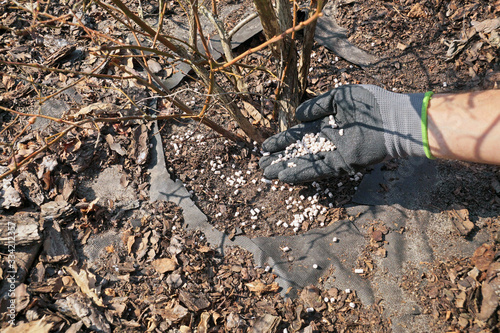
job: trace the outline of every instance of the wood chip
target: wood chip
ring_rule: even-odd
[[[177,266],[177,262],[175,259],[167,258],[160,258],[162,259],[157,259],[152,262],[153,267],[157,272],[162,274],[167,272],[171,272],[175,270]]]

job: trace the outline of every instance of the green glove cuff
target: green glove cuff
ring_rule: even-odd
[[[434,93],[431,91],[429,91],[425,93],[425,94],[422,105],[421,116],[422,141],[425,154],[428,159],[435,159],[430,150],[428,138],[428,122],[427,111],[429,102],[431,98]]]

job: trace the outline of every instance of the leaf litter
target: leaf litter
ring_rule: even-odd
[[[17,266],[21,279],[16,291],[21,301],[16,306],[18,327],[2,327],[6,332],[92,331],[233,331],[345,331],[390,331],[390,322],[382,315],[383,307],[379,301],[370,307],[363,306],[354,292],[332,288],[324,290],[312,285],[304,288],[297,299],[283,298],[272,271],[255,266],[251,254],[241,248],[228,248],[224,257],[208,244],[202,233],[183,230],[182,211],[171,203],[146,204],[147,194],[148,125],[136,121],[117,125],[88,126],[74,131],[54,149],[50,149],[36,159],[36,163],[3,184],[0,226],[13,219],[19,220],[19,241],[31,251],[20,252]],[[375,83],[402,90],[442,89],[445,85],[454,89],[494,88],[500,80],[493,63],[497,56],[498,40],[498,5],[478,6],[476,1],[453,1],[435,8],[427,3],[388,4],[381,7],[373,2],[342,1],[337,16],[340,23],[352,31],[351,40],[371,52],[391,54],[381,68],[363,70],[335,57],[324,48],[317,48],[312,63],[315,69],[310,74],[310,92],[318,94],[340,84],[357,83]],[[269,202],[287,207],[286,200],[305,201],[319,192],[319,201],[329,210],[318,220],[305,222],[299,233],[333,223],[346,217],[343,207],[350,199],[360,181],[346,176],[336,179],[335,184],[321,183],[298,186],[261,182],[261,171],[256,168],[260,152],[232,144],[190,125],[181,122],[164,126],[166,154],[173,175],[183,181],[216,227],[233,235],[267,236],[295,233],[290,229],[285,231],[276,224],[301,211],[299,202],[287,212],[270,209]],[[433,315],[435,330],[474,332],[498,328],[498,302],[499,278],[498,241],[478,248],[472,257],[429,263],[429,272],[419,276],[408,274],[402,284],[418,296],[425,313]],[[88,70],[97,59],[82,47],[81,30],[61,28],[42,29],[21,42],[18,37],[4,32],[4,27],[25,27],[27,23],[2,3],[0,46],[15,62],[41,59],[47,65]],[[479,228],[498,229],[498,215],[485,219],[477,216],[480,199],[497,208],[500,202],[495,186],[500,178],[497,170],[478,167],[474,172],[488,174],[494,192],[475,195],[471,187],[452,184],[447,190],[460,205],[443,204],[450,213],[457,231],[462,237],[469,237]],[[80,103],[66,96],[74,118],[99,113],[110,115],[129,110],[119,94],[102,88],[106,81],[91,79],[76,88],[84,103]],[[131,186],[137,191],[137,200],[126,203],[91,196],[81,191],[81,179],[94,176],[109,165],[124,165],[122,186]],[[412,37],[419,28],[430,33],[443,28],[447,38],[426,50],[448,56],[450,62],[440,67],[428,59],[432,82],[413,81],[417,68],[408,47],[425,47]],[[0,103],[31,112],[35,95],[31,85],[14,77],[15,68],[3,66]],[[276,82],[255,76],[256,90],[269,98],[257,101],[262,110],[246,104],[248,114],[261,126],[272,126],[273,96]],[[367,246],[358,262],[366,279],[374,268],[371,255],[385,257],[384,236],[388,229],[376,222],[368,232]],[[113,228],[123,230],[121,242],[106,244],[98,262],[86,267],[80,252],[91,237]],[[0,146],[3,164],[11,166],[42,146],[39,134],[27,133],[19,141],[18,155],[12,156],[10,147]],[[62,87],[75,81],[74,75],[53,73],[41,78],[45,84]],[[27,122],[17,121],[7,128],[2,127],[2,140],[9,143]],[[122,86],[139,99],[151,97],[130,81]],[[233,182],[244,174],[246,185],[228,187],[226,180],[241,171]],[[2,285],[6,283],[8,263],[2,249]],[[208,155],[216,164],[217,178],[209,174]],[[14,119],[2,111],[0,118],[3,127]],[[379,76],[382,67],[387,66],[394,75]],[[462,30],[464,21],[473,21],[474,29]],[[0,304],[5,326],[6,302],[4,297]],[[119,28],[110,23],[111,34],[120,34]],[[25,73],[41,76],[39,70],[27,69]],[[192,82],[186,81],[182,87],[198,89]],[[58,124],[42,129],[54,134]],[[166,77],[172,74],[168,69],[157,73]],[[384,41],[391,37],[399,47]],[[188,127],[191,133],[180,140]],[[230,129],[239,130],[226,120]],[[360,17],[367,24],[359,26]],[[189,154],[195,147],[196,157]]]

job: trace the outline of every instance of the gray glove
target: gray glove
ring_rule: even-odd
[[[262,145],[264,151],[271,154],[260,159],[260,167],[264,169],[264,176],[270,179],[278,178],[287,183],[298,183],[336,176],[345,172],[352,175],[365,166],[377,163],[392,157],[425,156],[422,142],[421,123],[421,111],[424,94],[401,94],[390,92],[374,85],[346,85],[307,101],[297,107],[296,118],[303,123],[269,138]],[[286,147],[300,140],[308,133],[317,133],[329,140],[336,146],[336,150],[300,156],[285,161],[273,162],[283,155]],[[331,114],[337,125],[332,126]]]

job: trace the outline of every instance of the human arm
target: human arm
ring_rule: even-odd
[[[367,85],[342,86],[304,103],[297,110],[297,118],[304,122],[265,141],[262,148],[271,155],[262,158],[260,164],[267,178],[279,178],[285,182],[296,183],[330,177],[345,173],[353,174],[359,169],[392,157],[426,156],[423,146],[421,119],[424,94],[399,94],[387,91],[379,87]],[[431,153],[436,157],[487,163],[499,163],[499,153],[494,150],[500,141],[499,111],[500,99],[497,90],[488,92],[434,95],[428,106],[428,136]],[[333,142],[338,148],[334,151],[310,153],[282,161],[281,156],[285,154],[288,146],[296,142],[301,143],[307,133],[314,133]],[[328,120],[331,116],[335,118],[338,126],[333,129]]]
[[[435,94],[430,101],[428,107],[428,135],[430,151],[434,157],[500,165],[500,90],[488,90],[484,91],[449,94]]]

